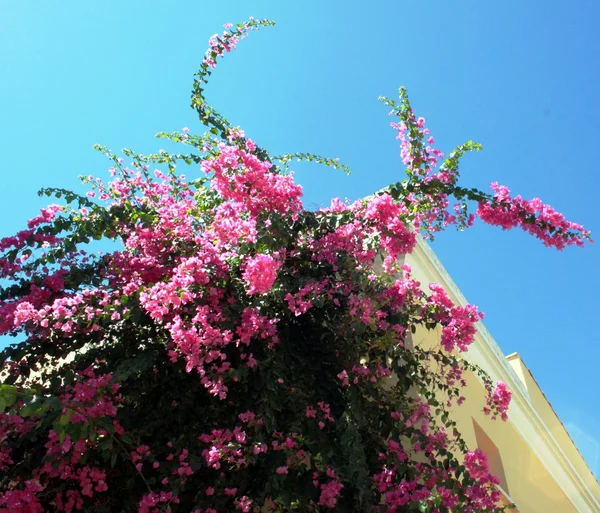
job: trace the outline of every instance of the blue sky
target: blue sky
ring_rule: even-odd
[[[78,187],[78,174],[106,175],[107,161],[90,147],[98,142],[116,151],[125,146],[146,154],[162,147],[153,134],[189,126],[193,133],[202,129],[188,105],[191,79],[201,60],[208,38],[226,22],[237,22],[251,16],[275,19],[278,26],[253,34],[220,64],[208,90],[210,102],[258,143],[276,153],[309,151],[339,158],[353,169],[352,177],[318,166],[298,166],[297,180],[303,184],[308,206],[325,205],[334,196],[356,199],[402,178],[403,171],[386,109],[376,101],[379,95],[394,96],[400,84],[406,86],[417,114],[424,116],[442,151],[471,138],[484,144],[484,152],[467,156],[462,167],[463,185],[486,188],[496,180],[528,198],[538,196],[600,236],[600,209],[596,196],[600,186],[595,150],[600,139],[600,101],[596,90],[600,75],[600,39],[597,28],[600,4],[592,0],[548,0],[485,2],[476,0],[415,2],[396,0],[372,2],[306,0],[302,2],[231,1],[225,2],[127,0],[41,2],[0,0],[0,143],[1,167],[0,237],[17,230],[45,204],[35,193],[42,186]],[[555,252],[522,233],[504,232],[478,224],[467,233],[447,232],[434,241],[433,249],[468,299],[486,313],[485,323],[505,353],[519,352],[598,476],[600,472],[600,414],[598,410],[600,341],[599,329],[600,245]]]

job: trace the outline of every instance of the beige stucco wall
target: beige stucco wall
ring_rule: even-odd
[[[473,346],[466,355],[467,359],[475,358],[475,362],[496,378],[507,382],[513,393],[513,401],[507,423],[500,420],[493,421],[481,411],[485,403],[485,389],[477,377],[471,374],[466,376],[467,386],[464,394],[467,399],[462,406],[453,408],[452,417],[466,442],[472,448],[477,448],[474,419],[497,448],[502,460],[508,495],[517,505],[519,513],[600,513],[600,486],[589,469],[563,426],[527,368],[516,355],[511,355],[507,361],[485,328],[481,326]],[[448,291],[451,299],[457,303],[464,303],[465,299],[437,260],[428,246],[421,241],[416,250],[404,259],[412,268],[412,276],[421,282],[422,288],[427,292],[429,282],[439,283]],[[413,337],[413,343],[428,346],[438,345],[439,334],[421,329]]]
[[[586,485],[588,486],[598,502],[600,502],[600,486],[571,438],[537,383],[531,372],[526,366],[517,353],[507,356],[507,360],[510,364],[517,372],[519,376],[523,381],[527,389],[531,403],[535,409],[542,418],[549,431],[560,445],[562,449],[567,455],[571,463]]]
[[[472,419],[477,422],[497,447],[501,456],[509,495],[518,506],[520,513],[577,513],[576,509],[532,449],[523,439],[512,424],[498,419],[493,421],[480,410],[485,402],[485,390],[476,377],[470,374],[467,378],[466,402],[454,411],[453,417],[468,445],[473,448],[477,447]]]
[[[457,422],[457,427],[469,447],[474,449],[478,447],[473,420],[475,420],[497,448],[500,454],[506,482],[508,495],[517,506],[520,513],[578,513],[576,509],[530,446],[521,436],[510,421],[504,422],[499,419],[494,421],[481,410],[485,404],[485,390],[479,379],[470,372],[466,375],[467,386],[464,391],[466,401],[460,406],[455,406],[451,413],[452,419]],[[418,329],[413,338],[414,343],[426,347],[432,347],[438,343],[437,332],[428,332],[424,329]]]

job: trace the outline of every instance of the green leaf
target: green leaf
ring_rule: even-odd
[[[0,409],[3,412],[5,408],[9,408],[14,405],[17,399],[18,395],[16,387],[11,385],[0,385],[0,399],[2,399],[4,403],[4,407]]]
[[[68,409],[66,414],[63,414],[60,418],[58,422],[59,425],[64,427],[65,426],[69,424],[73,413],[73,409]]]

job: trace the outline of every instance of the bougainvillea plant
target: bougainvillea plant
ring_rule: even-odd
[[[99,146],[111,161],[110,181],[85,176],[86,196],[55,188],[40,191],[63,202],[46,207],[20,233],[0,240],[0,334],[17,337],[0,355],[0,511],[37,513],[46,511],[129,512],[339,511],[348,512],[500,512],[499,493],[482,452],[468,450],[449,413],[449,406],[462,403],[465,372],[476,372],[490,393],[483,411],[505,419],[511,394],[503,383],[496,384],[461,356],[473,340],[481,313],[474,306],[454,304],[440,285],[422,286],[401,261],[416,246],[419,234],[429,237],[449,225],[469,227],[476,217],[505,229],[520,227],[550,246],[582,245],[590,234],[540,201],[511,197],[507,188],[493,183],[491,194],[459,186],[459,160],[464,153],[481,148],[471,141],[458,147],[444,160],[422,119],[415,116],[403,88],[398,101],[381,99],[391,110],[407,178],[352,204],[333,199],[329,208],[307,211],[288,165],[299,158],[346,170],[338,161],[309,154],[270,155],[206,103],[204,89],[217,60],[253,30],[273,24],[269,20],[249,20],[210,38],[208,51],[193,84],[192,105],[209,132],[199,136],[183,131],[158,135],[189,147],[189,153],[140,155],[124,149],[122,158]],[[410,336],[417,328],[439,332],[440,345],[432,349],[412,345]],[[115,249],[103,254],[93,250],[95,241]],[[190,165],[189,178],[181,174],[180,165]]]

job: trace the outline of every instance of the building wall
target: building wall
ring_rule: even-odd
[[[482,324],[477,337],[465,357],[487,371],[493,379],[505,381],[513,393],[508,422],[492,420],[482,412],[486,391],[479,379],[473,374],[467,375],[466,400],[462,406],[454,408],[452,414],[458,428],[469,447],[480,448],[488,453],[494,467],[500,473],[507,502],[515,502],[520,513],[600,513],[600,486],[527,368],[517,355],[511,355],[507,360]],[[432,282],[441,284],[455,303],[466,303],[465,299],[430,249],[422,240],[412,254],[406,256],[405,262],[413,268],[412,276],[421,282],[422,288],[428,292],[428,284]],[[438,343],[440,334],[423,329],[417,331],[413,337],[413,343],[430,347]]]
[[[526,366],[517,353],[514,353],[506,357],[511,367],[519,369],[519,375],[527,389],[531,403],[535,409],[542,418],[550,433],[557,441],[567,456],[570,462],[585,484],[590,490],[596,499],[600,504],[600,487],[594,475],[591,471],[562,423],[537,383],[531,372]]]
[[[505,422],[499,419],[493,421],[481,411],[485,400],[485,390],[476,377],[472,375],[467,378],[467,401],[454,411],[454,417],[463,436],[470,447],[478,447],[473,420],[477,422],[481,428],[497,447],[502,460],[508,495],[517,506],[520,513],[576,513],[577,510],[533,450],[509,421]]]

